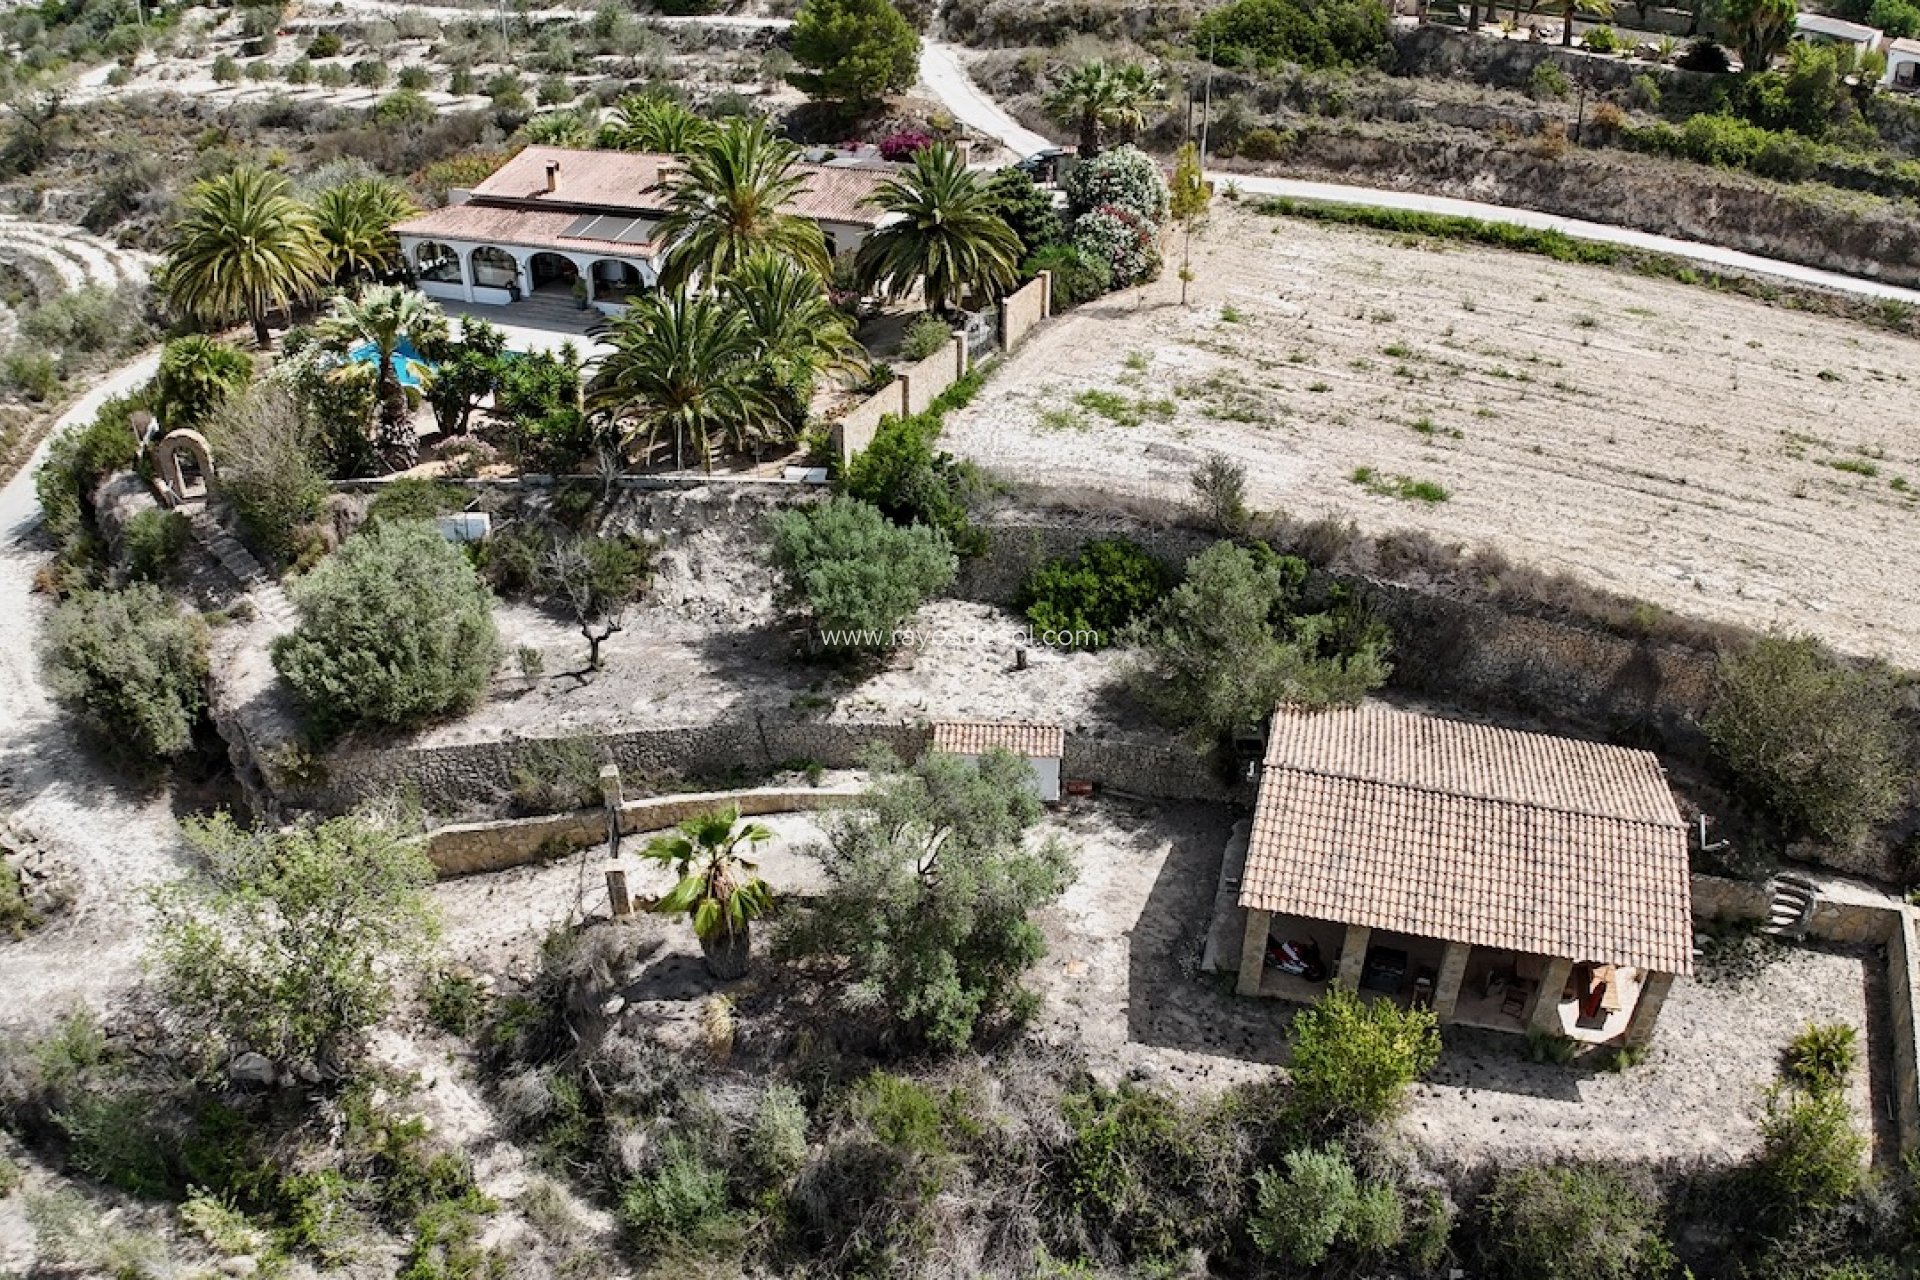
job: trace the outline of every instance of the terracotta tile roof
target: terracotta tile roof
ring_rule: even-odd
[[[631,213],[660,213],[665,199],[657,188],[664,168],[682,163],[678,157],[662,154],[531,146],[520,151],[472,190],[474,200],[484,203],[607,209]],[[806,176],[806,187],[784,210],[814,219],[872,227],[883,215],[863,202],[891,172],[871,168],[797,164],[796,169]],[[560,164],[556,192],[546,191],[547,164]]]
[[[1239,899],[1247,907],[1536,954],[1688,974],[1693,964],[1687,830],[1656,757],[1646,752],[1425,716],[1373,703],[1357,707],[1313,713],[1282,708],[1274,718]]]
[[[590,219],[573,210],[511,208],[469,202],[436,209],[395,225],[395,234],[434,240],[476,241],[536,248],[572,249],[647,258],[657,256],[661,246],[651,241],[613,241],[589,235],[567,234],[577,228],[593,230],[596,222],[605,224],[608,219]]]
[[[932,725],[932,745],[934,750],[952,754],[978,755],[996,747],[1028,758],[1057,758],[1063,754],[1064,732],[1059,725],[1025,721],[939,721]]]

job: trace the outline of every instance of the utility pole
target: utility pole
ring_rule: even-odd
[[[1215,65],[1214,58],[1217,51],[1217,34],[1210,39],[1207,76],[1205,84],[1199,150],[1199,157],[1203,176],[1208,147],[1208,132],[1210,124],[1210,109]]]

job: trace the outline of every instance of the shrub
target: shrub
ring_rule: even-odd
[[[370,110],[369,117],[372,123],[383,128],[396,128],[429,124],[437,118],[436,110],[420,91],[409,88],[400,88],[382,98]]]
[[[291,393],[281,385],[269,381],[227,402],[208,423],[207,433],[220,470],[216,499],[231,508],[246,542],[272,563],[287,564],[299,553],[305,529],[324,514],[328,492],[327,478],[317,463],[313,429]]]
[[[53,357],[48,353],[15,348],[7,351],[0,372],[4,374],[5,383],[14,388],[31,401],[42,403],[50,399],[57,393],[61,381],[59,367]]]
[[[1049,244],[1030,256],[1022,263],[1021,274],[1030,278],[1042,271],[1052,272],[1051,297],[1054,311],[1058,313],[1105,294],[1113,288],[1113,269],[1104,257],[1072,244]]]
[[[468,491],[459,485],[417,476],[406,476],[381,485],[367,507],[366,519],[369,523],[384,522],[432,520],[442,515],[463,510],[468,505]]]
[[[389,68],[384,61],[377,59],[364,59],[354,63],[349,71],[353,84],[363,87],[377,89],[384,86],[389,76]]]
[[[1270,126],[1259,126],[1245,133],[1236,143],[1236,153],[1240,158],[1257,162],[1277,161],[1284,158],[1290,148],[1288,138]]]
[[[1920,6],[1916,6],[1911,0],[1873,0],[1866,16],[1866,22],[1889,36],[1897,38],[1908,38],[1920,36]]]
[[[1064,234],[1064,225],[1054,208],[1051,193],[1037,184],[1031,176],[1014,167],[997,170],[985,185],[988,207],[1002,218],[1020,241],[1022,258],[1029,258],[1059,241]],[[1034,272],[1023,267],[1022,275],[1029,278]]]
[[[1296,1108],[1312,1123],[1371,1125],[1396,1113],[1408,1087],[1438,1061],[1441,1046],[1436,1019],[1430,1010],[1399,1007],[1391,1002],[1363,1000],[1344,987],[1334,986],[1294,1018],[1289,1062]]]
[[[920,361],[952,345],[953,341],[952,328],[945,322],[930,314],[922,314],[914,319],[905,332],[900,358],[909,362]]]
[[[170,575],[191,537],[191,528],[187,518],[182,512],[148,509],[140,512],[128,521],[122,535],[128,575],[135,580],[157,582]]]
[[[1810,1025],[1792,1039],[1786,1053],[1785,1072],[1789,1081],[1811,1092],[1823,1092],[1843,1088],[1854,1071],[1858,1057],[1856,1028],[1846,1024]]]
[[[792,1175],[804,1163],[807,1153],[808,1113],[799,1093],[789,1085],[775,1083],[761,1095],[745,1139],[746,1154],[755,1174],[766,1182],[777,1183]]]
[[[1342,67],[1390,67],[1393,57],[1385,8],[1360,0],[1324,0],[1319,4],[1300,0],[1231,0],[1195,22],[1190,42],[1195,50],[1210,51],[1222,66],[1270,68],[1289,63],[1311,68]]]
[[[1618,133],[1626,124],[1626,112],[1618,104],[1608,101],[1602,101],[1595,104],[1589,125],[1592,130],[1603,139]]]
[[[1240,1189],[1245,1177],[1244,1133],[1233,1122],[1232,1104],[1185,1103],[1173,1091],[1142,1088],[1123,1082],[1117,1090],[1089,1084],[1062,1099],[1061,1111],[1072,1135],[1049,1189],[1064,1202],[1060,1207],[1074,1234],[1095,1242],[1098,1253],[1146,1259],[1170,1259],[1189,1249],[1221,1254],[1240,1227],[1247,1203]]]
[[[1867,1150],[1866,1139],[1853,1128],[1850,1106],[1843,1091],[1834,1088],[1813,1092],[1776,1087],[1768,1093],[1761,1122],[1762,1145],[1751,1172],[1767,1206],[1789,1222],[1801,1213],[1831,1208],[1856,1193],[1864,1178],[1863,1159]]]
[[[793,58],[801,69],[788,76],[793,84],[811,97],[839,102],[860,110],[910,87],[918,72],[920,37],[888,0],[803,0],[794,20],[790,45]]]
[[[906,770],[893,767],[879,773],[856,803],[827,822],[825,839],[815,847],[827,884],[813,906],[780,940],[780,951],[833,973],[840,1005],[856,1015],[879,1018],[895,1035],[945,1051],[964,1049],[989,1023],[1027,1015],[1033,1003],[1020,980],[1045,952],[1044,938],[1028,916],[1057,898],[1073,880],[1072,858],[1057,838],[1033,843],[1024,837],[1042,815],[1026,761],[994,750],[974,760],[930,753]]]
[[[1727,51],[1711,39],[1703,37],[1692,42],[1676,61],[1675,65],[1681,69],[1711,74],[1726,74],[1732,69]]]
[[[58,353],[120,353],[131,351],[147,341],[151,332],[140,297],[128,288],[113,289],[98,285],[90,285],[60,294],[28,310],[19,322],[22,335]]]
[[[1135,146],[1121,145],[1101,152],[1096,157],[1073,166],[1062,183],[1071,211],[1076,216],[1111,207],[1130,210],[1156,226],[1167,219],[1170,199],[1168,185],[1156,162]]]
[[[1171,722],[1191,728],[1204,741],[1216,741],[1260,724],[1281,701],[1320,705],[1354,701],[1386,680],[1389,637],[1383,627],[1355,608],[1290,618],[1285,636],[1276,631],[1275,619],[1285,619],[1307,572],[1303,560],[1274,556],[1262,546],[1259,555],[1223,541],[1188,562],[1185,579],[1131,635],[1144,652],[1131,677],[1139,695]]]
[[[1894,712],[1890,676],[1879,666],[1859,669],[1840,662],[1814,638],[1771,636],[1721,658],[1714,699],[1704,724],[1716,754],[1745,792],[1787,822],[1815,836],[1841,844],[1853,844],[1897,809],[1904,792],[1904,739]]]
[[[537,87],[537,99],[540,106],[556,106],[569,102],[576,96],[571,84],[564,76],[554,75],[542,78]]]
[[[1166,590],[1165,573],[1160,564],[1139,545],[1123,538],[1090,541],[1071,559],[1054,559],[1036,568],[1023,585],[1017,601],[1036,633],[1053,633],[1056,639],[1045,642],[1073,648],[1102,648],[1115,641],[1125,627],[1154,607]]]
[[[1658,1204],[1617,1172],[1594,1165],[1568,1164],[1505,1169],[1498,1173],[1482,1204],[1486,1225],[1480,1237],[1490,1280],[1644,1280],[1666,1275],[1672,1255],[1663,1237]]]
[[[201,428],[233,395],[245,389],[253,376],[252,358],[235,347],[206,336],[194,335],[171,340],[164,346],[154,382],[154,411],[164,429]]]
[[[186,824],[186,836],[208,865],[165,886],[155,895],[156,919],[152,958],[163,1003],[182,1042],[196,1050],[201,1068],[213,1072],[240,1051],[256,1051],[286,1069],[345,1063],[392,1003],[395,976],[422,958],[434,932],[435,910],[429,891],[434,873],[421,844],[383,821],[356,815],[279,830],[245,831],[224,814]]]
[[[1162,264],[1157,232],[1152,223],[1133,210],[1117,206],[1105,206],[1082,215],[1073,222],[1070,242],[1075,249],[1107,265],[1111,274],[1111,288],[1123,288],[1157,278]]]
[[[910,159],[915,153],[935,144],[936,140],[932,136],[920,131],[904,131],[889,135],[879,143],[879,152],[883,159],[892,162],[903,162]]]
[[[1622,42],[1610,26],[1602,24],[1588,29],[1582,38],[1582,44],[1586,49],[1603,54],[1617,52],[1621,47]]]
[[[1313,1268],[1323,1261],[1356,1212],[1360,1200],[1358,1180],[1345,1154],[1337,1148],[1324,1149],[1302,1148],[1286,1154],[1283,1173],[1260,1171],[1256,1176],[1256,1212],[1248,1221],[1249,1233],[1262,1252],[1279,1261],[1301,1268]]]
[[[1563,99],[1571,92],[1572,84],[1556,62],[1542,60],[1535,65],[1528,78],[1528,92],[1537,99]]]
[[[1246,471],[1244,465],[1218,454],[1211,454],[1190,476],[1190,487],[1213,529],[1226,536],[1237,536],[1245,531],[1250,519],[1250,512],[1246,500]]]
[[[86,592],[60,604],[49,617],[40,642],[40,658],[55,696],[107,744],[143,761],[181,756],[191,748],[194,728],[206,706],[207,642],[205,626],[151,584],[135,584],[119,592]]]
[[[952,582],[958,564],[945,533],[922,525],[903,527],[890,523],[874,505],[838,495],[812,507],[779,513],[773,524],[774,561],[784,576],[788,598],[804,604],[812,617],[818,640],[828,648],[891,647],[895,632],[929,594]]]
[[[84,521],[92,515],[92,493],[111,472],[133,466],[139,449],[130,425],[131,415],[142,406],[139,397],[117,397],[108,401],[87,425],[67,429],[52,439],[46,460],[35,475],[36,493],[45,526],[55,537],[66,538],[78,532]]]
[[[343,47],[342,37],[336,31],[324,31],[315,34],[309,41],[306,47],[307,57],[314,59],[323,59],[339,56]]]
[[[337,553],[292,586],[291,596],[301,618],[293,631],[274,640],[272,658],[320,732],[333,732],[363,725],[405,728],[472,706],[483,695],[500,649],[491,611],[491,597],[462,553],[444,540],[430,523],[375,524],[347,541]]]
[[[724,1171],[711,1163],[688,1142],[672,1136],[666,1142],[656,1170],[628,1183],[620,1192],[619,1219],[641,1249],[655,1251],[676,1244],[702,1251],[729,1233],[732,1226]]]
[[[237,83],[241,78],[241,72],[238,62],[228,54],[220,54],[214,61],[211,71],[212,78],[218,83],[225,84]]]
[[[986,536],[971,523],[967,502],[981,483],[973,466],[933,447],[941,426],[932,415],[884,418],[871,444],[847,464],[838,478],[838,491],[877,508],[890,520],[903,525],[919,524],[944,533],[956,552],[965,557],[979,554],[986,549]]]

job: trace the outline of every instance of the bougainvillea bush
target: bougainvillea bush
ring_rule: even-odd
[[[936,140],[929,135],[918,131],[906,131],[889,135],[878,144],[882,159],[892,162],[906,161],[919,151],[933,145]]]
[[[1154,160],[1134,146],[1119,146],[1103,152],[1093,159],[1076,165],[1066,175],[1063,184],[1071,209],[1080,215],[1114,204],[1134,211],[1158,226],[1168,217],[1170,196],[1168,184]]]

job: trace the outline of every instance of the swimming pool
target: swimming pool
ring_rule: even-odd
[[[393,372],[404,387],[419,389],[421,381],[419,375],[422,369],[430,373],[433,368],[432,363],[421,359],[409,340],[403,338],[396,349],[392,361]],[[347,353],[350,360],[361,363],[374,364],[378,357],[378,347],[372,342],[366,342],[352,349]]]

